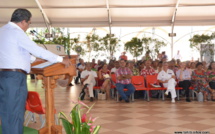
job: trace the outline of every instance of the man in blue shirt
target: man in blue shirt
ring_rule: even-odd
[[[31,14],[28,10],[24,9],[17,9],[12,13],[11,21],[7,24],[0,28],[0,116],[2,127],[2,134],[23,134],[23,128],[25,108],[26,100],[28,91],[27,90],[26,78],[26,74],[30,72],[31,61],[36,59],[29,54],[31,54],[37,57],[47,60],[52,63],[61,62],[68,67],[71,64],[69,60],[65,58],[65,59],[46,50],[38,46],[32,41],[29,38],[25,33],[31,23]]]

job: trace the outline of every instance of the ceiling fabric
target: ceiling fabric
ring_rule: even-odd
[[[171,26],[172,22],[172,18],[175,11],[177,0],[38,0],[52,27],[108,27],[110,22],[111,27],[136,27],[159,26]],[[183,26],[206,25],[215,25],[215,0],[181,0],[177,10],[175,22],[175,26]],[[26,8],[31,11],[33,16],[32,21],[32,27],[45,27],[46,25],[42,13],[35,0],[0,0],[0,27],[9,21],[12,13],[16,8]],[[107,2],[108,4],[109,10],[107,10]],[[108,15],[108,11],[110,15],[110,21]]]

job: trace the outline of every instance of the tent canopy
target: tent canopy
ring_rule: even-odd
[[[17,8],[26,8],[31,11],[32,15],[32,27],[45,27],[47,21],[47,25],[54,27],[106,27],[110,26],[119,27],[125,26],[126,27],[153,26],[170,26],[174,23],[175,26],[179,26],[208,25],[215,25],[215,0],[0,0],[0,26],[10,21],[11,15],[13,11]],[[173,19],[175,16],[175,20]]]

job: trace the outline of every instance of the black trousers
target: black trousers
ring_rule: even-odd
[[[215,89],[215,82],[211,81],[213,82],[209,82],[209,85],[211,89]]]
[[[180,81],[179,83],[179,87],[180,87],[184,88],[182,89],[185,90],[186,98],[189,99],[189,96],[190,92],[189,88],[191,85],[191,81],[189,80],[183,80],[185,81]]]
[[[2,124],[2,134],[23,134],[23,129],[24,117],[26,101],[28,91],[27,90],[26,75],[20,72],[6,71],[0,71],[0,117]]]
[[[75,84],[77,84],[78,83],[81,76],[81,72],[79,71],[78,70],[78,75],[75,80]]]

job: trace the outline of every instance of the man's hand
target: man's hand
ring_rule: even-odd
[[[65,68],[67,68],[72,65],[71,61],[66,57],[64,57],[62,62],[65,66]]]

